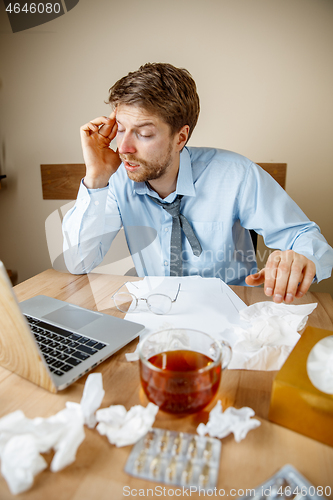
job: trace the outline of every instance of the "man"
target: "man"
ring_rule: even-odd
[[[109,117],[100,117],[81,127],[81,139],[86,171],[75,206],[66,216],[63,223],[65,259],[68,269],[74,273],[88,273],[102,261],[119,229],[123,226],[128,244],[138,275],[200,275],[206,277],[219,277],[230,284],[264,285],[265,293],[278,303],[282,302],[291,303],[295,297],[302,297],[314,280],[320,280],[330,276],[333,260],[333,251],[321,234],[317,225],[308,219],[280,186],[265,172],[246,158],[231,152],[207,148],[187,148],[186,144],[196,124],[199,113],[199,101],[194,80],[186,70],[176,68],[169,64],[147,64],[118,81],[110,90],[109,102],[114,110]],[[280,249],[270,254],[265,268],[257,273],[255,254],[250,235],[249,228],[262,234],[267,246]],[[118,150],[114,151],[108,146],[116,136]]]

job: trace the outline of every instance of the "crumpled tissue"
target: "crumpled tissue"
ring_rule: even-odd
[[[23,412],[18,410],[0,419],[0,449],[1,471],[9,487],[12,494],[18,494],[30,488],[34,480],[34,476],[46,468],[48,464],[40,454],[54,449],[55,453],[50,468],[54,473],[74,462],[78,448],[85,438],[84,424],[93,427],[96,423],[94,413],[101,403],[105,393],[103,389],[101,372],[88,375],[80,404],[68,401],[65,408],[49,418],[36,418],[32,419],[26,418]]]
[[[305,326],[309,316],[318,305],[315,303],[310,304],[294,305],[265,301],[254,304],[239,312],[240,318],[243,322],[244,327],[235,326],[234,331],[237,335],[237,340],[232,343],[233,352],[233,356],[228,368],[233,369],[274,370],[279,370],[285,361],[300,337],[299,333]]]
[[[97,411],[96,416],[98,422],[97,431],[102,435],[106,435],[110,443],[114,444],[118,447],[130,445],[135,443],[149,431],[154,423],[155,417],[159,409],[157,405],[149,403],[146,408],[139,405],[135,405],[127,412],[125,407],[121,405],[115,405]]]
[[[310,380],[317,389],[328,394],[333,394],[333,335],[328,337],[324,338],[315,344],[310,353],[307,360],[307,372]]]
[[[252,418],[255,414],[252,408],[246,407],[239,409],[232,407],[227,408],[223,413],[222,406],[220,399],[211,411],[209,415],[209,419],[206,425],[202,423],[197,427],[197,431],[200,436],[208,434],[212,437],[223,438],[233,432],[236,442],[239,442],[244,439],[249,431],[256,428],[262,424],[259,420]]]

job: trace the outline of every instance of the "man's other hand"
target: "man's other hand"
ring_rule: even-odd
[[[81,141],[84,159],[86,167],[86,175],[84,179],[85,186],[92,189],[106,187],[112,174],[116,172],[121,163],[119,156],[118,151],[114,151],[109,147],[111,142],[115,137],[117,133],[117,125],[115,117],[115,111],[113,111],[109,117],[99,117],[82,126],[80,130]]]
[[[256,274],[249,275],[245,280],[248,285],[257,286],[264,283],[264,290],[266,295],[273,297],[274,302],[279,303],[284,302],[289,303],[293,302],[294,298],[301,298],[308,290],[315,276],[316,272],[315,264],[306,257],[291,250],[283,251],[278,250],[271,253],[264,268]]]

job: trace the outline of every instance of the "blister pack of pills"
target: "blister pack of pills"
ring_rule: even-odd
[[[332,488],[327,485],[319,486],[315,487],[291,465],[287,464],[282,468],[273,476],[256,488],[254,493],[252,490],[249,495],[241,497],[237,500],[321,500],[325,500],[326,496],[330,496],[332,492]]]
[[[134,446],[125,467],[125,472],[133,476],[170,485],[186,486],[195,486],[204,489],[211,489],[215,487],[217,482],[221,449],[221,443],[218,439],[191,434],[154,428],[139,441]]]

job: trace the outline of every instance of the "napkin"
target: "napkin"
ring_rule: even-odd
[[[145,277],[144,280],[133,283],[127,283],[127,289],[137,297],[146,297],[153,293],[163,293],[174,299],[179,283],[181,286],[177,301],[172,304],[171,311],[165,315],[157,315],[149,311],[145,303],[140,300],[138,309],[131,313],[127,313],[125,319],[145,325],[145,330],[140,334],[140,339],[153,332],[165,329],[176,328],[187,328],[203,331],[217,338],[221,338],[221,331],[230,330],[236,325],[240,325],[239,312],[242,308],[246,308],[246,304],[219,278],[203,278],[199,276],[189,276],[187,277]],[[128,361],[134,361],[138,359],[137,351],[133,353],[127,353],[126,357]]]
[[[328,394],[333,394],[333,335],[318,341],[310,352],[307,361],[307,372],[310,380],[317,389]]]
[[[136,443],[142,437],[150,430],[155,420],[159,407],[152,403],[149,403],[146,408],[139,405],[135,405],[127,412],[125,407],[121,405],[113,405],[108,408],[97,410],[96,417],[98,422],[97,431],[102,435],[106,435],[110,443],[120,447]]]
[[[102,401],[105,394],[105,392],[103,388],[102,375],[101,373],[96,373],[94,374],[90,374],[87,379],[84,387],[83,394],[80,404],[84,422],[89,428],[94,428],[97,422],[95,415],[96,410],[100,407]]]
[[[199,276],[188,277],[148,277],[134,283],[127,283],[127,289],[137,297],[146,297],[152,293],[163,293],[173,298],[180,282],[180,293],[169,314],[163,315],[155,315],[148,310],[146,304],[141,302],[137,310],[126,315],[126,319],[146,325],[140,336],[140,340],[150,333],[169,328],[190,328],[203,331],[210,334],[218,340],[227,340],[233,349],[233,357],[227,369],[275,370],[279,370],[285,361],[300,337],[299,333],[304,327],[309,316],[318,304],[295,305],[291,304],[277,304],[268,300],[247,307],[231,289],[228,285],[218,278],[203,278]],[[138,360],[138,349],[133,353],[127,353],[126,357],[128,361]]]
[[[279,370],[285,361],[300,337],[300,333],[305,326],[309,316],[317,306],[317,304],[292,305],[288,304],[277,304],[269,301],[265,301],[254,304],[239,312],[240,319],[243,323],[242,327],[235,325],[233,332],[236,335],[230,339],[230,331],[227,337],[233,348],[233,356],[228,369],[278,370]]]
[[[1,458],[2,465],[1,470],[2,474],[6,480],[12,494],[17,494],[22,492],[29,488],[33,484],[34,476],[46,468],[47,464],[40,454],[35,440],[33,436],[28,434],[20,436],[13,436],[9,441],[2,453]]]
[[[221,401],[219,400],[216,405],[211,411],[209,415],[209,419],[206,425],[202,423],[198,426],[197,431],[200,436],[203,436],[208,433],[212,437],[223,438],[233,432],[236,442],[239,442],[244,439],[249,431],[256,428],[262,424],[259,420],[252,418],[255,414],[252,408],[246,407],[239,409],[232,407],[227,408],[223,413],[222,408]]]
[[[66,402],[66,408],[46,419],[38,417],[33,419],[26,418],[23,412],[18,410],[0,419],[0,446],[1,472],[7,482],[12,494],[18,494],[30,488],[33,484],[34,476],[47,467],[45,460],[40,454],[54,449],[55,453],[50,467],[53,472],[57,472],[73,462],[76,456],[77,449],[85,438],[84,425],[92,426],[94,421],[94,413],[101,403],[104,395],[102,384],[102,377],[99,372],[88,376],[80,404],[72,402]]]

